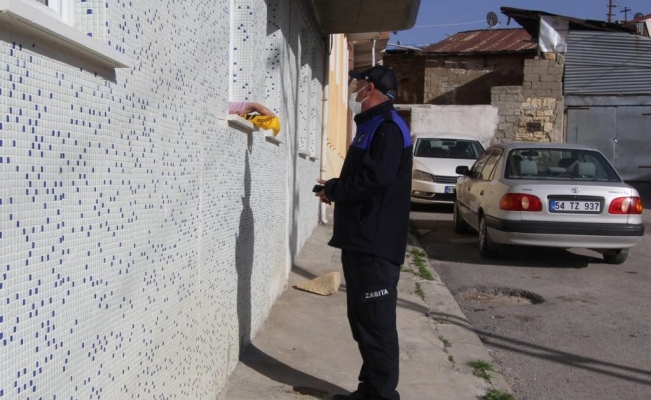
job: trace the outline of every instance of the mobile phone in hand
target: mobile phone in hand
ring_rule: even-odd
[[[312,190],[314,193],[318,193],[324,189],[324,186],[322,185],[315,185]]]

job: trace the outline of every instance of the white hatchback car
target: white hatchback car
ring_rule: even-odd
[[[482,144],[474,137],[459,134],[441,133],[422,133],[414,136],[414,152],[411,202],[425,204],[440,203],[453,203],[455,198],[455,187],[459,176],[455,171],[459,165],[472,166],[484,150]]]

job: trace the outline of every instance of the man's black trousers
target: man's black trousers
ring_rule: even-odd
[[[358,391],[369,400],[399,400],[400,396],[396,390],[399,377],[399,348],[396,324],[397,289],[400,273],[400,266],[380,257],[348,250],[342,250],[342,263],[346,284],[348,317],[354,340],[358,343],[363,362],[359,376],[359,383]]]

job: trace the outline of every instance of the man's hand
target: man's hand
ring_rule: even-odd
[[[328,199],[325,192],[325,189],[324,189],[314,195],[320,198],[321,202],[328,204],[328,205],[332,203],[331,200]],[[317,182],[321,185],[325,185],[327,181],[322,179],[317,179]]]

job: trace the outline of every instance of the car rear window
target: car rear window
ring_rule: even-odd
[[[545,180],[577,180],[617,182],[621,181],[611,164],[598,152],[589,150],[567,149],[532,149],[512,149],[507,158],[505,173],[505,178],[510,179]]]
[[[464,159],[473,160],[477,159],[484,149],[478,141],[449,139],[427,138],[420,138],[417,140],[414,157],[434,158],[455,159]]]

